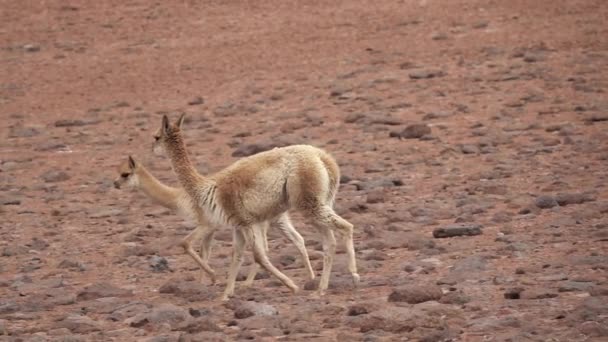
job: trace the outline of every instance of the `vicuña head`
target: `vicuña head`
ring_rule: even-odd
[[[133,158],[129,155],[127,160],[120,164],[118,170],[119,175],[114,181],[114,188],[119,189],[125,184],[131,187],[135,187],[139,184],[139,180],[137,175],[135,171],[138,166]]]

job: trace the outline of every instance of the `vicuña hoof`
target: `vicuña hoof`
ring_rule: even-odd
[[[358,287],[360,283],[360,278],[359,274],[355,273],[353,273],[352,276],[353,283],[354,287]]]

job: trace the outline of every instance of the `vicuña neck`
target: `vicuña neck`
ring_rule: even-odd
[[[205,178],[201,175],[200,175],[192,163],[186,150],[182,137],[178,135],[174,135],[170,140],[167,148],[168,154],[175,172],[182,186],[189,194],[194,195],[197,187]]]
[[[168,186],[162,183],[152,175],[141,165],[137,171],[139,179],[139,186],[144,193],[160,205],[172,209],[177,209],[177,198],[179,195],[180,189]]]

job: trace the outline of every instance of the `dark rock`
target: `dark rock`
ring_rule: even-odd
[[[200,317],[202,318],[192,319],[186,320],[179,323],[176,326],[172,327],[172,330],[183,331],[190,333],[198,333],[204,331],[217,332],[221,332],[222,330],[215,321],[209,317]]]
[[[133,295],[132,291],[116,287],[108,283],[101,282],[86,287],[78,293],[77,298],[80,301],[84,300],[88,300],[107,297],[128,297]]]
[[[99,121],[95,120],[94,122],[93,120],[85,121],[77,119],[60,119],[62,120],[58,120],[54,123],[55,127],[76,127],[95,124],[99,123]]]
[[[372,180],[368,180],[368,181],[353,183],[358,191],[375,189],[376,188],[383,188],[388,187],[403,186],[403,181],[396,179],[376,179]]]
[[[82,262],[73,260],[65,259],[61,261],[57,267],[59,268],[68,269],[72,269],[77,270],[81,272],[86,270],[86,268]]]
[[[151,268],[153,272],[165,272],[169,270],[169,267],[167,259],[163,257],[156,255],[155,255],[150,258],[149,262],[150,268]]]
[[[350,306],[348,309],[347,315],[350,316],[357,316],[365,314],[369,313],[368,312],[368,310],[366,306],[360,304],[357,304]]]
[[[405,139],[417,139],[422,138],[422,137],[431,133],[431,127],[425,124],[413,124],[408,126],[399,133],[398,137]]]
[[[198,301],[209,300],[215,297],[215,293],[209,288],[197,281],[182,281],[173,279],[169,279],[166,283],[161,286],[158,293],[168,294],[172,294],[179,297],[186,299],[190,301]]]
[[[521,297],[521,293],[525,290],[522,288],[516,287],[518,288],[512,288],[505,291],[504,296],[505,299],[520,299]]]
[[[467,303],[471,301],[471,297],[470,297],[466,295],[461,291],[452,291],[443,295],[439,301],[440,303],[445,304],[449,304],[462,305]]]
[[[59,170],[50,170],[40,175],[40,176],[44,181],[48,183],[59,182],[65,181],[71,178],[68,174],[63,171]]]
[[[419,285],[409,285],[397,288],[392,291],[388,298],[388,302],[406,302],[411,304],[415,304],[422,303],[428,301],[436,301],[440,299],[443,295],[441,288],[435,285],[428,284],[423,286]]]
[[[165,323],[172,325],[176,325],[181,323],[190,319],[191,317],[188,311],[182,308],[172,304],[161,304],[147,313],[143,313],[129,319],[127,321],[131,327],[141,327],[148,324],[157,325]]]
[[[552,208],[559,205],[555,198],[551,196],[547,195],[541,195],[535,199],[535,204],[538,208],[545,209]]]
[[[427,79],[444,76],[446,74],[441,70],[420,69],[422,70],[417,70],[411,71],[408,76],[412,79]]]
[[[245,144],[240,146],[232,153],[232,157],[245,157],[249,156],[272,149],[276,147],[280,147],[288,145],[287,143],[277,142],[261,142],[259,143]]]
[[[463,144],[459,146],[462,153],[465,154],[478,154],[480,151],[479,147],[477,145],[469,144]]]
[[[238,301],[233,307],[234,313],[234,317],[238,319],[242,319],[254,316],[274,316],[279,314],[276,308],[268,304],[263,303],[259,303],[251,301],[244,301],[246,302]]]
[[[574,204],[580,204],[590,200],[590,197],[580,193],[560,193],[555,196],[556,203],[557,202],[560,206],[564,206]]]
[[[133,317],[143,313],[149,313],[151,305],[145,303],[139,302],[131,302],[120,306],[113,310],[108,318],[113,321],[121,322],[125,320]]]
[[[0,304],[0,314],[6,314],[15,312],[20,311],[21,307],[20,306],[17,302],[10,300],[3,300]]]
[[[482,234],[482,226],[478,224],[462,224],[458,225],[454,225],[445,227],[436,228],[433,232],[433,236],[436,238],[443,238],[459,236],[471,236],[478,235]]]
[[[74,333],[84,334],[102,330],[102,325],[98,322],[86,316],[76,315],[70,315],[58,323],[59,327],[67,328]]]
[[[188,102],[188,105],[192,106],[196,105],[200,105],[204,104],[205,101],[204,100],[201,96],[198,96]]]
[[[42,49],[41,48],[39,45],[35,44],[26,44],[22,47],[25,52],[33,53],[31,52],[38,52]]]

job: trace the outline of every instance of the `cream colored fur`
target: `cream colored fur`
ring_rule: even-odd
[[[125,185],[139,189],[157,203],[165,207],[177,211],[184,218],[191,221],[198,221],[198,216],[189,195],[181,188],[167,186],[160,181],[149,172],[142,164],[138,163],[130,156],[118,168],[119,176],[115,179],[114,184],[118,189]],[[302,256],[304,264],[310,279],[314,279],[315,275],[309,260],[302,236],[298,233],[292,225],[279,224],[279,227],[284,236],[288,238],[296,247]],[[213,231],[207,230],[211,236],[204,237],[201,241],[200,257],[207,262],[210,252]],[[260,231],[258,233],[264,244],[266,251],[268,250],[267,239],[267,232],[269,225],[269,221],[259,226]],[[258,270],[257,263],[252,266],[244,285],[249,286],[253,283]]]
[[[344,237],[348,259],[348,268],[356,285],[360,281],[357,271],[353,241],[353,226],[335,213],[332,207],[339,184],[339,168],[333,158],[325,151],[308,145],[297,145],[274,149],[241,159],[223,170],[210,176],[204,176],[198,173],[191,163],[181,133],[183,114],[173,126],[164,115],[162,125],[155,135],[154,150],[156,154],[166,153],[170,158],[174,170],[183,188],[190,196],[194,206],[201,209],[209,226],[229,226],[234,228],[234,250],[226,287],[222,299],[226,300],[233,295],[236,276],[243,260],[243,251],[247,243],[252,243],[256,261],[290,288],[294,293],[299,289],[291,280],[272,265],[268,259],[263,242],[257,236],[255,228],[266,221],[275,219],[284,224],[289,224],[286,214],[288,210],[298,210],[311,219],[321,234],[324,252],[322,276],[319,283],[318,294],[323,295],[327,289],[336,247],[334,232],[341,233]],[[186,245],[196,237],[194,233],[183,241]]]

